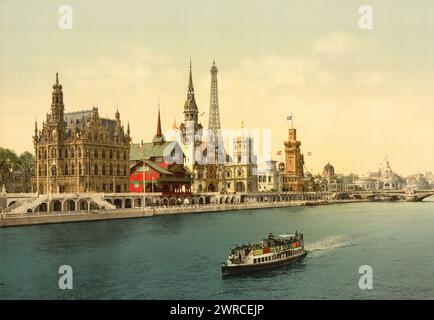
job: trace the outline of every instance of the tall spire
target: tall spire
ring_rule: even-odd
[[[165,138],[162,133],[161,126],[160,109],[160,107],[158,107],[158,115],[157,126],[157,130],[156,134],[153,139],[153,143],[156,144],[160,144],[165,142]]]
[[[119,124],[120,122],[120,114],[118,109],[118,105],[116,105],[116,109],[115,118],[116,119]]]
[[[192,66],[191,57],[190,59],[190,63],[189,80],[188,91],[188,95],[193,95],[194,97],[194,90],[192,76]]]
[[[60,83],[59,85],[58,73],[56,73],[56,82],[53,86],[52,98],[51,109],[52,110],[51,114],[52,118],[51,119],[56,122],[62,122],[63,120],[64,109],[62,85]]]
[[[193,85],[192,74],[192,69],[191,58],[190,60],[190,66],[189,81],[188,88],[187,97],[186,101],[184,105],[184,115],[185,121],[189,121],[193,120],[195,123],[195,127],[197,126],[198,118],[198,108],[195,99],[194,89]]]
[[[162,136],[161,127],[160,111],[160,107],[158,107],[158,115],[157,126],[157,130],[156,137],[160,137]]]

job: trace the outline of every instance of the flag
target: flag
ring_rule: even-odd
[[[179,130],[179,129],[176,124],[176,117],[173,124],[173,129],[177,131]]]
[[[277,155],[281,155],[282,153],[282,151],[278,151],[277,154]]]

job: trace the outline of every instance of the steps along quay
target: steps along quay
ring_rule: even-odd
[[[426,197],[434,194],[434,190],[418,190],[411,193],[401,191],[375,193],[371,192],[347,193],[314,192],[294,193],[249,193],[227,194],[212,193],[192,194],[173,194],[169,195],[156,193],[78,193],[70,194],[64,193],[48,195],[26,194],[0,194],[0,204],[2,208],[0,227],[41,224],[130,218],[149,217],[159,215],[226,211],[306,205],[317,205],[333,203],[343,203],[363,201],[377,201],[378,199],[416,201],[421,201]]]

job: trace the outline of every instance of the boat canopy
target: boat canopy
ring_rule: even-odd
[[[279,235],[273,236],[273,238],[282,239],[289,239],[291,237],[295,237],[295,235],[289,234],[283,234]]]

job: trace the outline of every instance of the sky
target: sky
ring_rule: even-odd
[[[246,129],[271,130],[273,158],[280,161],[277,152],[283,149],[290,125],[286,118],[292,113],[308,171],[319,173],[327,162],[332,163],[338,173],[356,173],[361,175],[377,169],[387,155],[393,170],[403,175],[434,170],[434,2],[429,0],[333,1],[286,0],[154,1],[99,1],[71,0],[67,1],[1,0],[0,8],[0,147],[13,149],[18,152],[33,151],[32,137],[35,119],[40,126],[50,108],[52,86],[57,71],[64,90],[65,112],[87,109],[97,105],[101,116],[113,118],[118,107],[124,125],[129,121],[133,142],[150,141],[155,133],[158,99],[160,103],[163,129],[170,129],[174,121],[180,124],[187,92],[189,63],[191,57],[196,98],[203,126],[208,127],[210,84],[210,68],[214,59],[219,70],[218,77],[221,127],[239,129],[242,121]],[[59,8],[66,3],[73,9],[73,27],[69,30],[59,29]],[[370,5],[373,11],[373,29],[359,29],[360,5]]]

